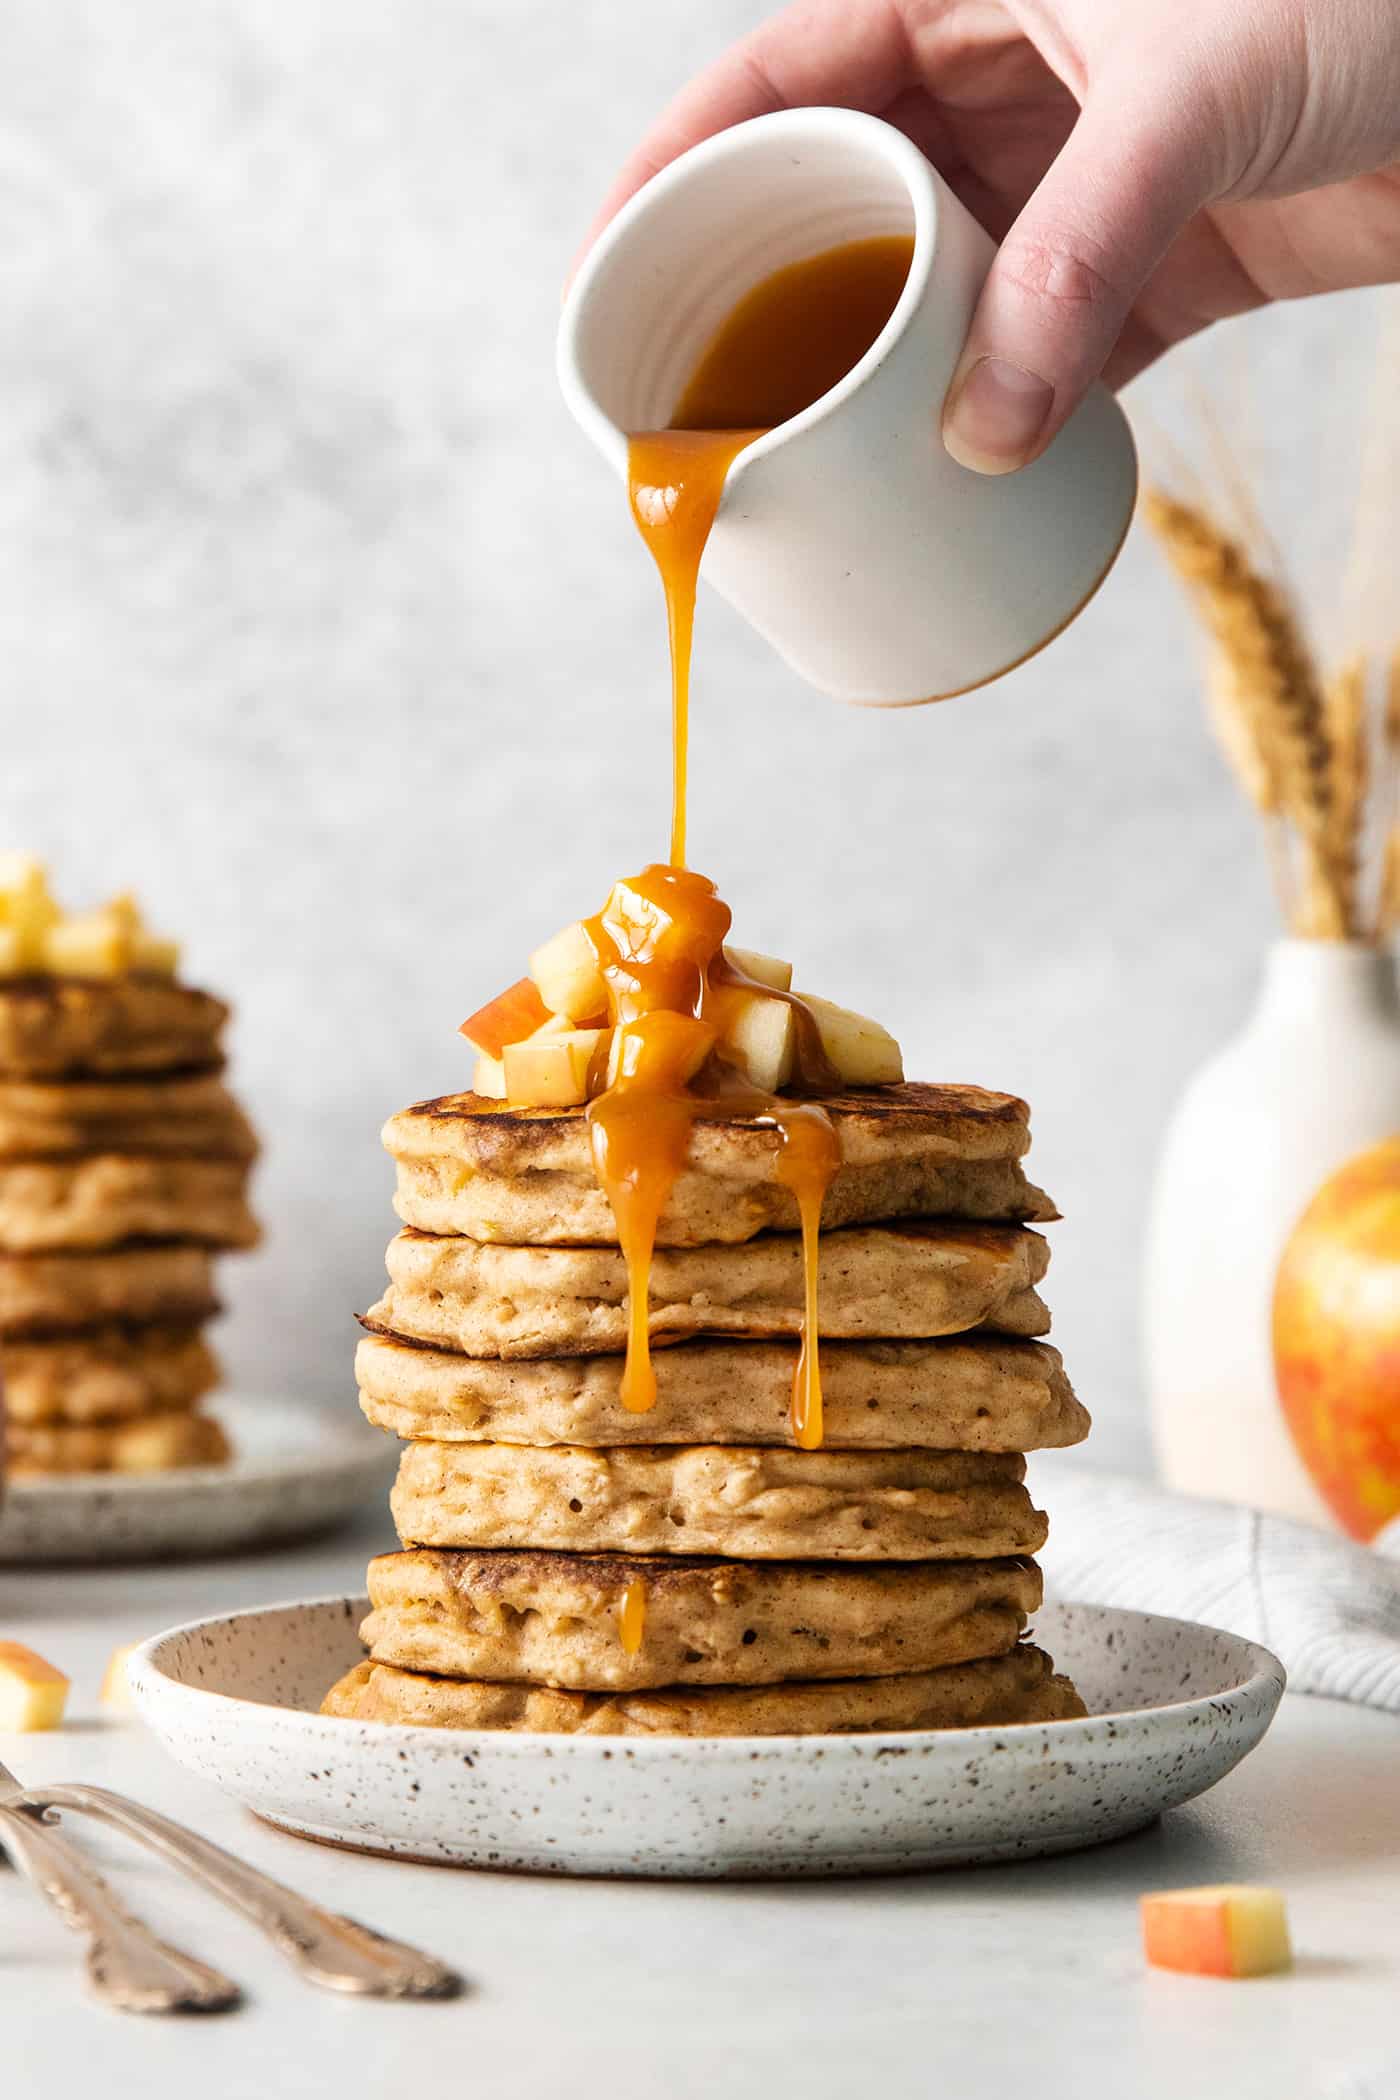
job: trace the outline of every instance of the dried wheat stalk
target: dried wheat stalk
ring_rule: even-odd
[[[1328,863],[1346,932],[1359,932],[1363,922],[1361,871],[1369,780],[1366,659],[1357,653],[1341,665],[1326,684],[1326,724],[1329,748]]]
[[[1327,701],[1298,617],[1282,585],[1254,563],[1240,539],[1220,526],[1202,507],[1182,502],[1158,489],[1145,491],[1143,513],[1192,597],[1214,643],[1216,659],[1230,667],[1228,677],[1216,672],[1213,691],[1217,731],[1239,779],[1260,813],[1285,817],[1298,841],[1298,874],[1283,890],[1281,902],[1295,930],[1323,938],[1344,939],[1349,932],[1346,882],[1341,879],[1333,803],[1332,753]]]

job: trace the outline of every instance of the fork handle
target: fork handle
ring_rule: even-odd
[[[456,1995],[463,1980],[448,1966],[410,1946],[378,1934],[357,1921],[325,1909],[198,1834],[126,1796],[82,1783],[32,1790],[24,1797],[33,1807],[51,1807],[89,1814],[138,1839],[208,1888],[253,1923],[307,1980],[340,1992],[391,1998],[441,1998]]]
[[[151,1929],[124,1908],[107,1882],[69,1845],[20,1808],[0,1807],[0,1846],[70,1928],[87,1936],[86,1972],[96,1993],[108,2005],[124,2011],[146,2013],[225,2010],[240,2003],[238,1986],[211,1967],[161,1940]]]

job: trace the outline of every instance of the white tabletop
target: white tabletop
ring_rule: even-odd
[[[218,2020],[150,2020],[110,2013],[86,2000],[71,1939],[20,1882],[0,1875],[0,2092],[17,2100],[72,2100],[98,2092],[160,2100],[274,2100],[309,2092],[361,2100],[537,2100],[822,2100],[839,2095],[960,2100],[1033,2092],[1041,2100],[1334,2096],[1339,2100],[1392,2100],[1400,2085],[1400,1722],[1367,1710],[1289,1696],[1265,1744],[1208,1797],[1134,1840],[1059,1860],[889,1880],[728,1886],[557,1880],[416,1867],[328,1851],[273,1832],[175,1765],[135,1720],[105,1717],[95,1695],[110,1648],[207,1611],[361,1588],[366,1554],[389,1542],[381,1523],[321,1545],[248,1559],[153,1569],[0,1573],[0,1632],[28,1640],[73,1676],[70,1724],[57,1736],[0,1737],[0,1755],[25,1778],[89,1778],[142,1796],[330,1904],[450,1958],[471,1978],[471,1995],[449,2005],[346,2003],[305,1986],[245,1927],[118,1840],[91,1838],[136,1909],[247,1985],[247,2006]],[[1146,1972],[1139,1956],[1136,1899],[1143,1889],[1224,1880],[1266,1881],[1285,1888],[1300,1962],[1293,1976],[1232,1984]]]

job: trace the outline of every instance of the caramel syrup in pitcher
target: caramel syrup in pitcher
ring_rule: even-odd
[[[812,1016],[799,999],[748,979],[723,952],[732,916],[708,880],[685,867],[690,658],[698,573],[730,465],[748,443],[816,402],[860,360],[889,320],[908,274],[913,240],[884,236],[838,247],[776,272],[739,302],[701,359],[666,430],[633,433],[629,448],[629,493],[633,515],[660,572],[666,600],[672,669],[673,791],[670,859],[615,887],[607,908],[586,926],[607,988],[615,1040],[612,1084],[588,1108],[595,1170],[612,1206],[628,1276],[628,1341],[620,1399],[629,1411],[646,1412],[657,1398],[649,1341],[649,1280],[657,1226],[699,1118],[738,1115],[772,1126],[782,1147],[777,1177],[796,1197],[804,1244],[804,1315],[792,1410],[793,1441],[810,1450],[823,1442],[817,1307],[820,1217],[825,1193],[840,1160],[831,1119],[816,1101],[764,1093],[710,1055],[730,1011],[756,994],[786,1000],[795,1014],[796,1086],[816,1094],[837,1084]],[[645,1594],[632,1583],[621,1608],[623,1640],[641,1639]]]

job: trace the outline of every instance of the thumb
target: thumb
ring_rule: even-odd
[[[1103,368],[1143,285],[1173,240],[1215,190],[1214,158],[1200,115],[1204,97],[1143,106],[1141,93],[1125,97],[1116,82],[1093,91],[1064,147],[1004,240],[983,288],[943,409],[943,441],[955,461],[980,473],[1011,472],[1039,456]]]

